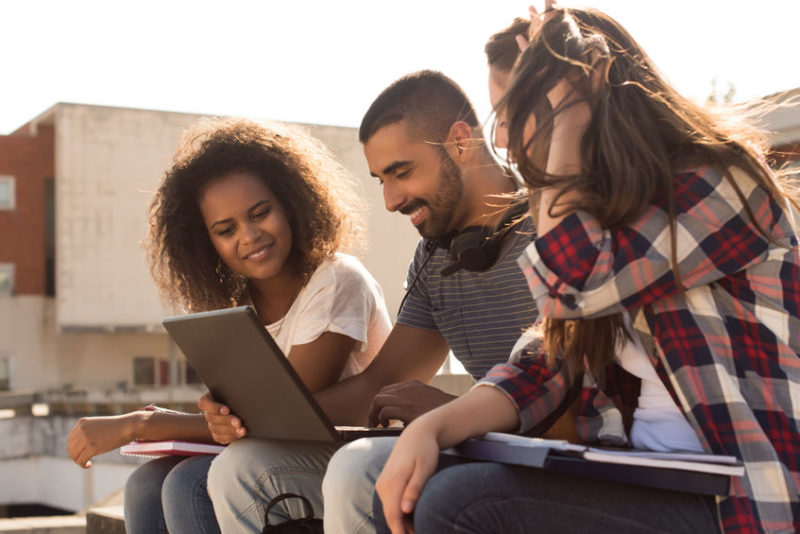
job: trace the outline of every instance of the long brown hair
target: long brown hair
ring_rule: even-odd
[[[287,213],[293,238],[288,260],[299,273],[311,274],[321,262],[335,253],[361,244],[363,233],[360,204],[351,178],[323,144],[298,128],[279,123],[261,124],[245,120],[205,120],[186,131],[169,169],[150,206],[150,231],[146,244],[153,276],[166,300],[189,311],[201,311],[228,307],[239,302],[247,288],[247,280],[232,272],[222,261],[211,242],[198,205],[198,194],[206,184],[232,171],[248,171],[260,178],[279,200]]]
[[[509,26],[491,35],[485,44],[484,49],[488,65],[504,72],[510,72],[512,69],[520,53],[519,45],[517,43],[517,36],[522,35],[527,38],[530,26],[530,20],[519,17],[516,17]]]
[[[798,202],[796,193],[791,196],[768,167],[764,156],[767,146],[764,136],[734,113],[702,108],[677,93],[662,77],[640,46],[615,20],[599,11],[557,8],[531,36],[530,46],[517,59],[511,82],[501,105],[509,122],[509,155],[532,190],[553,186],[557,191],[552,205],[539,207],[556,216],[579,208],[595,217],[603,228],[612,230],[634,222],[660,194],[666,199],[671,235],[673,273],[682,288],[676,262],[674,177],[676,160],[683,156],[721,167],[755,225],[759,226],[739,186],[730,175],[729,167],[737,166],[774,197]],[[550,358],[563,355],[573,373],[582,367],[585,356],[595,376],[613,359],[617,345],[627,333],[620,313],[579,321],[548,319],[544,325],[545,347]],[[573,175],[548,175],[541,158],[533,155],[548,143],[554,116],[565,108],[551,109],[546,94],[561,80],[568,77],[580,99],[564,98],[564,102],[588,101],[593,117],[581,141],[582,173]],[[536,133],[528,140],[522,133],[531,114],[536,118]],[[561,197],[572,189],[580,192],[579,200],[568,202]],[[598,69],[602,81],[596,84]]]

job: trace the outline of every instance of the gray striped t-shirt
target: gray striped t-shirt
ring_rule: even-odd
[[[460,270],[450,276],[441,276],[440,270],[451,261],[447,250],[436,248],[412,289],[397,318],[397,323],[429,330],[439,330],[455,356],[475,379],[482,378],[494,364],[506,362],[518,338],[536,320],[538,313],[525,279],[516,261],[534,237],[535,232],[531,217],[527,216],[516,231],[506,242],[497,261],[490,269],[480,272]],[[429,254],[425,248],[426,240],[420,240],[409,268],[407,285],[411,284],[416,273]]]

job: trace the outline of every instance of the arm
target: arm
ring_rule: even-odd
[[[451,401],[457,397],[415,379],[411,379],[383,387],[373,399],[370,408],[368,419],[368,426],[389,426],[392,420],[399,420],[406,424],[432,409]]]
[[[657,300],[672,297],[682,290],[707,285],[744,269],[767,253],[770,244],[753,224],[718,167],[700,167],[676,175],[675,184],[676,217],[675,224],[676,265],[682,288],[673,270],[669,216],[661,198],[647,208],[639,218],[631,224],[613,231],[601,228],[596,219],[584,212],[574,212],[563,219],[549,233],[540,236],[519,260],[543,316],[568,319],[591,318],[645,306]],[[754,213],[762,214],[760,225],[771,230],[774,221],[770,219],[774,206],[767,198],[751,208]]]
[[[375,485],[376,490],[382,502],[386,521],[394,534],[405,532],[402,515],[412,512],[426,481],[436,470],[439,451],[476,436],[492,431],[509,431],[518,425],[517,411],[506,395],[492,387],[478,387],[459,398],[421,416],[404,430],[397,442]]]
[[[68,436],[68,454],[80,467],[90,467],[92,457],[115,449],[132,441],[155,441],[173,439],[192,441],[211,442],[212,437],[202,414],[165,413],[152,411],[138,411],[117,416],[81,418],[75,425]]]
[[[569,398],[570,383],[563,362],[558,359],[553,369],[547,366],[540,354],[538,341],[534,340],[515,357],[516,363],[498,364],[468,393],[419,417],[403,431],[376,485],[376,489],[382,501],[387,522],[395,533],[403,533],[403,514],[411,512],[426,481],[436,469],[438,454],[441,449],[450,447],[466,439],[492,431],[527,432],[553,416],[561,407],[568,410],[546,433],[554,439],[567,439],[576,436],[574,415],[569,411],[575,408],[564,406]]]
[[[366,422],[372,399],[385,386],[408,380],[417,380],[427,384],[441,365],[448,354],[448,347],[442,335],[437,331],[422,329],[400,324],[396,324],[373,362],[362,372],[338,383],[314,396],[334,424],[349,425],[362,425]]]
[[[346,363],[355,345],[355,340],[345,335],[332,332],[325,332],[313,342],[300,345],[293,346],[287,358],[299,376],[311,393],[315,394],[337,383],[344,369]]]

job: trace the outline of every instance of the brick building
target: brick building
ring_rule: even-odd
[[[53,216],[54,138],[53,127],[42,127],[34,137],[18,131],[11,135],[0,137],[0,227],[2,231],[0,248],[0,294],[33,295],[52,294],[53,288],[52,268],[48,270],[48,264],[52,264],[54,250],[52,240]]]

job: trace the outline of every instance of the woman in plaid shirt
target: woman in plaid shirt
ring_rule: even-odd
[[[521,339],[508,363],[496,366],[470,393],[413,421],[403,432],[376,485],[391,532],[404,532],[411,511],[416,532],[546,532],[575,530],[626,532],[800,532],[800,272],[798,196],[765,165],[763,140],[751,129],[705,110],[681,97],[663,80],[641,48],[617,22],[596,10],[548,10],[518,61],[498,114],[508,117],[509,154],[533,192],[532,205],[539,235],[519,260],[545,321]],[[746,476],[732,481],[730,494],[711,500],[688,493],[654,490],[492,463],[463,464],[435,473],[439,450],[489,431],[515,431],[539,435],[572,406],[577,400],[576,432],[586,442],[640,446],[661,450],[688,449],[736,456],[745,464]]]

